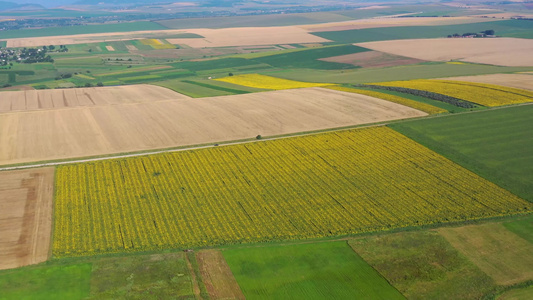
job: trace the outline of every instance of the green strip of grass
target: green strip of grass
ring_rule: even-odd
[[[188,83],[183,81],[177,80],[168,80],[164,81],[151,82],[152,84],[168,88],[182,94],[195,98],[210,97],[217,96],[232,95],[232,93],[226,91],[218,90]]]
[[[315,70],[311,71],[303,69],[287,69],[270,71],[266,70],[259,72],[262,74],[294,80],[313,82],[346,83],[351,84],[357,84],[377,82],[418,79],[424,79],[459,76],[467,76],[487,74],[533,71],[532,67],[504,67],[487,65],[473,64],[456,65],[436,62],[438,63],[424,63],[416,65],[401,66],[381,68],[362,68],[350,70]]]
[[[191,84],[208,88],[223,91],[228,92],[234,94],[246,94],[251,92],[224,87],[218,86],[217,86],[201,82],[194,81],[188,80],[183,80],[183,82]]]

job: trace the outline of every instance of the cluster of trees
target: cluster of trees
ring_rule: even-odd
[[[423,97],[443,102],[459,107],[466,108],[473,108],[477,106],[470,102],[457,98],[427,91],[413,89],[400,87],[395,87],[372,85],[357,85],[357,87],[369,88],[373,89],[394,91]]]
[[[493,36],[495,35],[495,31],[491,29],[489,30],[482,31],[478,33],[471,33],[469,32],[461,34],[455,33],[451,35],[448,35],[448,38],[461,37],[480,37]]]

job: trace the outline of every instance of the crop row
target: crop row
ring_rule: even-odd
[[[57,168],[53,254],[57,256],[89,255],[95,253],[209,246],[226,244],[326,237],[453,221],[458,221],[513,214],[531,211],[532,205],[389,128],[380,127],[196,150],[62,166]]]
[[[436,93],[489,107],[530,102],[533,100],[533,93],[523,90],[511,88],[507,88],[494,85],[455,81],[443,80],[420,80],[400,81],[377,83],[373,84],[376,85],[386,87],[418,90],[432,93]]]

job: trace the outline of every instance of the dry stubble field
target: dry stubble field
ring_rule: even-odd
[[[360,43],[355,45],[375,50],[402,56],[431,61],[440,61],[459,60],[467,62],[489,64],[505,66],[533,66],[533,40],[529,39],[509,38],[480,38],[476,39],[464,38],[442,38],[438,39],[426,39],[396,40]]]
[[[189,99],[177,94],[176,99],[140,103],[103,106],[95,106],[14,112],[0,114],[0,161],[1,165],[119,153],[251,138],[259,134],[268,136],[363,124],[428,115],[417,110],[387,101],[363,95],[319,88],[299,89],[197,99]]]
[[[293,26],[287,26],[283,27],[253,27],[235,28],[213,29],[193,29],[188,31],[205,37],[204,38],[190,39],[166,39],[173,44],[184,44],[192,48],[215,47],[240,46],[263,45],[310,43],[317,43],[328,42],[329,40],[310,34],[307,30]]]
[[[42,262],[48,259],[51,240],[52,211],[54,180],[54,168],[41,168],[16,171],[0,172],[0,269],[8,269]]]
[[[533,74],[487,74],[489,75],[467,76],[452,77],[444,78],[439,79],[446,80],[452,80],[479,83],[493,84],[498,85],[516,88],[529,90],[533,90]]]
[[[159,86],[143,84],[139,85],[104,87],[81,88],[71,89],[37,90],[2,92],[0,100],[0,113],[15,111],[24,111],[65,108],[70,107],[111,105],[175,99],[181,98],[186,99],[189,97]]]
[[[480,225],[473,225],[458,227],[445,227],[437,230],[443,236],[460,252],[468,258],[485,273],[494,279],[497,284],[504,285],[510,285],[533,279],[533,255],[533,247],[529,242],[512,232],[506,229],[502,224],[496,223],[489,223]]]

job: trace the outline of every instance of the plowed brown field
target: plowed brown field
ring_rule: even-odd
[[[52,219],[52,207],[54,180],[54,168],[42,168],[25,170],[0,172],[0,269],[8,269],[46,261],[49,255]]]

